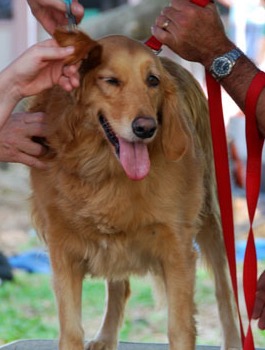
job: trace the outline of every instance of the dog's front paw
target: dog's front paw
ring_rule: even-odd
[[[106,341],[100,340],[92,340],[85,346],[86,350],[116,350],[117,348],[117,343],[110,343]]]

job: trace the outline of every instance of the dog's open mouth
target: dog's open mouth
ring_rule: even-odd
[[[130,179],[135,180],[141,180],[148,175],[150,168],[150,162],[147,145],[142,142],[129,142],[115,134],[110,125],[107,119],[100,113],[99,120],[101,125],[109,142],[112,144],[123,168],[126,174]]]
[[[100,123],[107,137],[110,142],[114,147],[117,155],[119,158],[120,149],[119,145],[119,141],[117,137],[113,131],[109,123],[106,118],[102,115],[100,115],[99,118]]]

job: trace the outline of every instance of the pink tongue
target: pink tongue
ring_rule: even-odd
[[[123,139],[119,138],[120,152],[120,161],[128,177],[133,180],[140,180],[144,178],[149,172],[150,167],[150,163],[148,151],[146,144],[142,143],[130,143]]]

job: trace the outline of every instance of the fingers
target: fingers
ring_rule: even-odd
[[[263,290],[259,290],[258,292],[257,290],[256,296],[254,308],[252,318],[257,320],[258,318],[258,327],[262,330],[264,330],[265,328],[265,291]]]
[[[160,16],[157,17],[155,25],[152,33],[158,33],[158,35],[162,35],[163,37],[167,37],[161,30],[167,31],[167,32],[171,33],[178,28],[182,28],[180,27],[186,28],[186,25],[188,25],[188,21],[184,19],[193,18],[196,20],[196,14],[198,10],[204,10],[204,5],[202,8],[202,4],[206,2],[203,0],[196,0],[192,1],[182,0],[176,0],[171,2],[171,6],[168,6],[163,9]],[[215,6],[213,2],[214,1],[210,1],[207,6]]]
[[[35,45],[32,49],[36,56],[37,57],[43,61],[50,60],[61,60],[74,53],[75,49],[73,46],[61,47],[60,47],[54,39],[48,39],[39,44]]]
[[[73,46],[64,47],[60,47],[55,40],[49,39],[37,44],[36,44],[26,51],[21,57],[17,59],[15,67],[17,72],[15,75],[19,87],[18,91],[20,92],[19,98],[36,94],[46,89],[58,84],[60,85],[68,91],[79,86],[78,65],[65,69],[65,58],[72,54],[75,50]]]
[[[0,132],[0,161],[22,163],[29,166],[34,166],[42,169],[47,166],[38,158],[47,152],[47,148],[38,143],[35,142],[31,139],[36,136],[39,138],[45,138],[48,133],[45,114],[41,113],[16,113],[11,115],[11,116]]]
[[[18,163],[20,163],[30,167],[38,168],[39,169],[44,170],[48,169],[48,164],[42,161],[35,157],[33,157],[25,153],[20,152],[18,155],[13,161],[13,162]]]
[[[181,12],[175,8],[171,7],[165,7],[162,11],[160,15],[156,18],[155,27],[154,25],[151,29],[152,33],[159,41],[168,46],[171,47],[174,45],[175,38],[179,35],[179,28],[182,24],[183,20],[183,16]],[[186,4],[188,2],[185,0]]]
[[[36,142],[29,138],[26,139],[18,145],[17,151],[20,153],[20,152],[32,157],[38,157],[42,156],[46,154],[48,149],[44,146],[37,142]]]
[[[71,7],[71,10],[76,19],[77,23],[79,23],[82,19],[84,15],[84,7],[76,0],[74,0]]]
[[[199,3],[195,4],[186,0],[171,0],[171,6],[165,7],[157,18],[155,25],[151,30],[153,35],[163,44],[168,46],[171,50],[179,55],[183,58],[189,61],[195,61],[201,63],[206,67],[214,55],[213,50],[216,46],[219,47],[216,43],[217,38],[219,39],[220,45],[227,44],[228,46],[228,40],[225,35],[221,21],[215,6],[212,2],[205,6],[198,6]],[[200,0],[200,2],[204,2],[204,0]]]
[[[151,31],[152,35],[156,37],[157,38],[159,42],[170,47],[170,37],[169,32],[168,32],[164,30],[159,26],[157,25],[155,25],[151,27]]]
[[[256,295],[254,308],[252,318],[255,319],[259,319],[258,323],[258,327],[262,330],[264,330],[265,328],[265,271],[264,271],[259,278],[257,286],[257,290]]]
[[[19,141],[20,142],[8,140],[10,141],[4,144],[4,146],[0,140],[0,161],[4,162],[8,162],[21,163],[30,166],[36,167],[41,169],[45,169],[49,166],[38,157],[43,155],[48,151],[44,147],[28,139],[23,142]]]
[[[64,47],[60,47],[55,40],[51,39],[42,43],[42,47],[46,49],[44,53],[38,53],[42,56],[42,61],[51,60],[62,60],[73,53],[75,49],[73,46]],[[78,72],[79,64],[74,64],[76,65],[63,66],[62,64],[62,68],[60,68],[61,72],[58,78],[58,84],[62,87],[67,91],[71,91],[79,86],[79,74]],[[57,80],[56,78],[52,80],[55,82]]]
[[[23,121],[23,123],[21,127],[20,126],[21,133],[24,129],[24,134],[30,139],[35,136],[37,137],[44,138],[48,136],[48,129],[46,121],[46,116],[45,114],[40,112],[36,113],[28,113],[24,112],[26,113],[17,113],[22,116],[21,117]]]
[[[66,4],[61,0],[27,0],[33,14],[36,18],[41,24],[48,33],[52,35],[57,27],[67,25],[67,19],[65,15],[66,11]],[[77,23],[81,23],[80,22],[84,15],[84,8],[77,0],[73,0],[72,7],[71,5],[71,10],[76,19]]]
[[[64,66],[64,60],[67,56],[72,54],[75,50],[73,46],[61,47],[57,44],[55,40],[51,39],[43,42],[33,49],[33,53],[35,57],[37,64],[44,68],[50,65],[51,69],[51,75],[53,84],[57,84],[67,91],[71,91],[79,86],[79,76],[78,69],[79,65]]]
[[[261,315],[265,306],[265,291],[257,291],[256,296],[254,309],[252,317],[254,318],[252,319],[256,319],[260,318]]]
[[[174,33],[177,29],[181,29],[181,27],[187,28],[185,27],[188,25],[188,21],[185,19],[190,17],[191,16],[192,8],[190,4],[186,4],[185,11],[185,16],[182,11],[182,6],[178,6],[178,8],[169,7],[165,7],[157,18],[156,21],[156,26],[163,30],[168,32],[169,33]]]
[[[263,272],[260,276],[258,280],[257,290],[258,288],[258,290],[261,289],[265,291],[265,271],[263,271]]]
[[[41,144],[33,140],[41,139],[45,139],[48,135],[48,130],[46,120],[46,115],[40,112],[38,113],[23,113],[22,116],[24,124],[26,129],[25,137],[21,139],[17,146],[17,153],[15,161],[31,167],[34,167],[40,169],[47,169],[48,167],[47,163],[38,158],[42,156],[47,153],[47,148]]]
[[[75,88],[79,87],[80,83],[80,78],[78,70],[78,65],[69,65],[71,66],[67,66],[63,67],[63,73],[59,80],[58,84],[64,89],[69,92],[73,90]]]
[[[264,330],[265,330],[265,309],[264,307],[262,314],[260,316],[260,320],[259,318],[258,325],[259,329]]]
[[[10,133],[9,143],[12,147],[18,151],[29,155],[30,156],[39,157],[47,153],[47,148],[40,143],[35,141],[38,139],[45,139],[48,135],[48,130],[46,122],[46,117],[44,113],[18,113],[12,116],[14,120],[13,125],[5,132]],[[16,136],[12,138],[15,131]],[[14,132],[13,131],[11,135],[11,128]]]
[[[43,125],[47,124],[46,123],[46,115],[43,113],[42,112],[32,113],[24,112],[26,113],[16,113],[23,116],[23,120],[25,124],[30,124],[35,123]],[[13,114],[14,117],[17,114]],[[44,135],[40,135],[38,136],[42,136]]]
[[[177,28],[173,20],[172,19],[172,15],[170,16],[165,15],[163,10],[160,16],[157,17],[155,24],[151,29],[152,34],[162,43],[172,48],[174,44],[174,42],[175,36],[177,32]]]
[[[29,5],[32,7],[41,7],[39,6],[47,7],[51,7],[61,12],[65,12],[65,5],[63,1],[57,0],[37,0],[39,1],[33,0],[28,0]],[[32,2],[32,6],[31,4]]]

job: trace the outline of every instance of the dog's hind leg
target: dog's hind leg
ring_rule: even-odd
[[[234,295],[232,291],[232,288],[228,274],[228,269],[226,255],[223,240],[221,227],[218,218],[212,213],[208,213],[203,219],[203,225],[197,237],[197,241],[199,245],[203,258],[206,261],[207,265],[212,271],[214,275],[216,297],[217,301],[220,320],[222,327],[222,350],[238,350],[242,348],[239,332],[238,314],[237,313]]]
[[[125,308],[126,302],[129,297],[130,293],[130,286],[128,280],[124,280],[120,281],[108,281],[106,285],[107,300],[105,313],[101,327],[94,340],[89,343],[86,348],[88,350],[116,350],[118,345],[118,332],[122,322]]]

